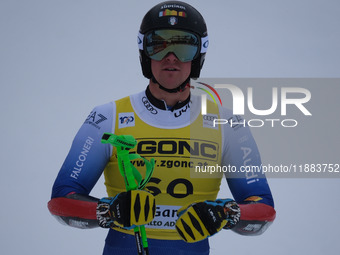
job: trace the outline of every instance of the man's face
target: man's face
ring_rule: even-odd
[[[191,70],[191,62],[183,62],[179,61],[177,57],[173,53],[169,53],[168,55],[164,57],[161,61],[151,60],[151,69],[153,74],[155,78],[160,84],[166,88],[171,89],[176,88],[180,85],[189,77]]]

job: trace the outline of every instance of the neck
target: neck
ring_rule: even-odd
[[[182,102],[189,98],[190,94],[190,90],[189,87],[185,87],[184,90],[174,93],[170,93],[165,91],[160,88],[158,84],[152,81],[152,79],[150,79],[149,88],[152,95],[156,98],[165,102],[167,106],[173,107],[175,105],[180,102]]]

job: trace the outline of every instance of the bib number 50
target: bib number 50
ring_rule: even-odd
[[[181,178],[179,178],[172,181],[167,185],[166,192],[171,196],[175,198],[184,198],[191,194],[193,194],[193,186],[191,182],[189,180]],[[161,193],[161,190],[158,188],[149,184],[153,184],[151,183],[159,184],[162,180],[158,178],[153,178],[155,177],[151,178],[147,187],[153,194],[155,196],[156,196]],[[186,190],[185,193],[175,193],[175,189],[177,185],[184,185]]]

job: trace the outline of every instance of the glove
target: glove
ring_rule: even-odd
[[[213,235],[220,231],[223,228],[231,229],[239,222],[240,216],[240,209],[238,205],[234,200],[230,199],[219,199],[215,201],[207,201],[195,203],[186,208],[181,208],[178,212],[179,217],[176,222],[176,230],[183,240],[190,243],[200,241]]]
[[[131,229],[139,225],[144,225],[152,221],[155,215],[155,197],[150,193],[146,191],[142,190],[133,190],[129,191],[120,193],[114,197],[105,197],[99,200],[96,211],[99,226],[104,228],[121,227],[127,229]]]

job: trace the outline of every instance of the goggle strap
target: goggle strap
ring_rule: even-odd
[[[141,34],[139,31],[138,33],[137,41],[138,45],[140,51],[141,49],[143,52],[144,46],[144,34]]]
[[[202,54],[207,52],[208,47],[209,43],[209,39],[207,35],[206,37],[202,37],[201,40],[201,49],[200,53],[202,53]]]

